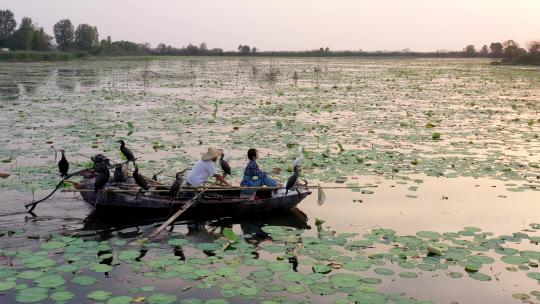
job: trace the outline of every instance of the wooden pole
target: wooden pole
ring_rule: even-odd
[[[199,193],[189,201],[166,221],[152,232],[149,236],[149,238],[153,238],[169,225],[174,222],[177,218],[192,206],[196,203],[196,201],[206,190]]]

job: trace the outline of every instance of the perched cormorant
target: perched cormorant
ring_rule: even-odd
[[[120,165],[116,165],[115,168],[114,172],[113,179],[115,183],[121,183],[125,181],[126,179],[123,169],[123,167],[120,163]]]
[[[222,153],[220,157],[220,164],[222,169],[224,173],[224,177],[228,176],[226,175],[232,176],[231,172],[231,168],[228,162],[224,158],[224,154]]]
[[[137,185],[141,188],[139,192],[142,192],[142,190],[148,190],[149,188],[148,184],[146,180],[143,176],[139,174],[138,168],[136,165],[133,173],[133,177]]]
[[[97,174],[96,174],[94,186],[94,191],[97,192],[105,187],[110,177],[110,174],[108,170],[99,170],[101,171],[96,171]]]
[[[286,195],[290,189],[295,185],[299,177],[300,173],[300,167],[298,166],[294,166],[294,174],[290,176],[287,182],[286,187]]]
[[[174,199],[176,198],[181,188],[182,182],[183,184],[183,179],[182,174],[183,176],[184,171],[182,171],[177,173],[176,174],[175,180],[173,183],[170,188],[170,192],[169,193],[171,198]]]
[[[125,142],[122,140],[117,141],[121,144],[120,149],[121,152],[125,157],[127,161],[127,163],[132,162],[135,166],[135,162],[136,158],[134,156],[134,155],[130,149],[125,146]]]
[[[58,168],[62,178],[64,178],[68,175],[69,167],[69,163],[66,158],[65,156],[65,152],[62,148],[62,150],[60,150],[61,154],[61,159],[58,163]]]

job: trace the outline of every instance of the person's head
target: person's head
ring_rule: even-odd
[[[254,160],[258,159],[258,151],[256,149],[252,148],[248,150],[247,155],[248,159],[250,160]]]
[[[219,149],[216,149],[211,147],[207,149],[209,150],[201,156],[201,160],[206,161],[211,160],[214,162],[216,162],[221,154],[223,153],[223,151]]]

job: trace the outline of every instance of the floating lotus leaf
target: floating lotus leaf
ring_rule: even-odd
[[[491,281],[491,277],[490,276],[479,272],[477,272],[469,274],[469,278],[470,277],[476,280],[481,281]]]
[[[313,272],[317,273],[326,274],[332,271],[332,267],[331,267],[327,265],[319,264],[314,264],[312,268]]]
[[[182,304],[202,304],[204,301],[200,299],[196,298],[192,298],[188,299],[184,299],[179,302]],[[221,304],[219,303],[213,303],[216,304]]]
[[[269,270],[273,271],[274,272],[284,272],[289,270],[293,267],[292,266],[290,263],[276,262],[269,262],[267,266]]]
[[[113,295],[110,292],[101,290],[95,290],[97,291],[93,291],[85,296],[87,297],[87,298],[98,301],[104,301],[111,297]]]
[[[72,292],[66,291],[59,291],[59,292],[52,293],[50,297],[53,301],[58,302],[63,302],[67,301],[71,299],[75,296]]]
[[[253,286],[240,286],[236,291],[238,294],[247,297],[252,297],[258,295],[260,291],[257,287]]]
[[[189,241],[188,241],[184,239],[180,239],[176,238],[174,239],[170,239],[168,243],[172,246],[185,246],[189,244]]]
[[[281,253],[286,251],[286,248],[283,246],[275,244],[271,244],[263,247],[263,249],[271,253]]]
[[[211,299],[203,302],[203,304],[227,304],[230,302],[225,299]],[[189,303],[185,302],[182,304],[191,304],[193,303]],[[194,302],[193,304],[195,304]]]
[[[0,281],[0,292],[8,290],[13,288],[17,285],[16,284],[15,282],[9,282],[3,281],[5,282]]]
[[[287,291],[294,294],[300,294],[304,292],[305,290],[304,286],[297,284],[291,284],[293,285],[288,285],[286,288]]]
[[[540,273],[534,272],[531,272],[527,273],[527,275],[528,277],[538,281],[540,281]]]
[[[416,233],[417,236],[422,238],[429,239],[438,239],[442,238],[442,235],[440,233],[432,231],[420,231]]]
[[[128,304],[132,303],[133,298],[128,296],[114,296],[116,297],[112,297],[107,300],[107,304]]]
[[[65,281],[61,276],[57,275],[46,275],[38,278],[34,281],[39,287],[46,288],[51,288],[61,286],[65,284]]]
[[[356,287],[360,285],[361,285],[361,278],[358,276],[353,274],[345,273],[339,273],[337,274],[331,275],[329,278],[330,283],[337,288],[341,288]]]
[[[513,255],[506,255],[508,256],[504,256],[500,259],[504,262],[509,264],[518,265],[524,264],[528,262],[528,259],[521,256]]]
[[[222,249],[223,247],[224,246],[220,243],[215,242],[213,243],[200,243],[196,245],[196,248],[200,250],[207,251],[217,251]]]
[[[394,273],[394,271],[389,269],[383,268],[376,268],[375,267],[374,272],[381,275],[393,275]]]
[[[278,277],[283,281],[288,282],[295,282],[299,283],[305,280],[305,275],[301,273],[297,272],[287,272]]]
[[[286,286],[282,284],[269,284],[264,286],[264,290],[270,292],[280,292],[286,290]]]
[[[399,273],[399,276],[403,278],[417,278],[418,276],[418,274],[414,272],[403,272]]]
[[[353,260],[355,261],[350,261],[343,264],[343,268],[348,270],[355,271],[363,271],[367,270],[371,267],[371,263],[367,261],[357,260]]]
[[[63,265],[56,267],[56,270],[62,272],[75,272],[80,269],[79,268],[78,266],[71,264],[67,264]]]
[[[57,249],[59,249],[64,247],[68,244],[64,243],[65,242],[51,240],[51,241],[44,243],[40,247],[46,250]]]
[[[21,290],[18,292],[15,298],[17,302],[22,303],[35,303],[40,302],[48,298],[48,289],[46,288],[34,287],[36,288],[29,288]]]
[[[119,259],[125,262],[131,263],[133,261],[141,256],[141,252],[133,250],[128,250],[124,251],[121,251],[118,256]]]
[[[526,250],[521,252],[521,256],[527,259],[529,259],[540,260],[540,252],[536,251],[528,250]]]
[[[447,272],[446,275],[451,278],[459,278],[463,277],[463,274],[458,272]]]
[[[349,295],[348,300],[357,303],[382,304],[386,303],[386,296],[382,294],[374,292],[358,292]]]
[[[45,274],[41,271],[37,271],[27,270],[28,271],[23,271],[17,274],[16,276],[21,279],[33,280]]]
[[[310,284],[309,287],[310,291],[314,294],[321,295],[331,295],[336,293],[336,291],[333,285],[327,282],[315,282],[317,283]]]
[[[170,304],[176,302],[177,298],[177,297],[173,295],[165,294],[159,293],[161,294],[154,294],[148,297],[148,299],[147,299],[150,304]]]
[[[91,269],[92,270],[96,272],[101,273],[110,272],[113,268],[112,266],[105,264],[96,264],[92,266]]]
[[[94,285],[93,284],[97,283],[97,279],[96,278],[84,275],[80,275],[75,277],[72,279],[72,282],[82,286]]]
[[[376,278],[362,278],[361,281],[366,284],[379,284],[383,282],[380,279]]]

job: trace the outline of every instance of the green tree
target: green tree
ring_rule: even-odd
[[[107,39],[105,39],[101,40],[100,45],[100,53],[110,53],[113,51],[112,44],[113,44],[112,41],[111,36],[108,36]]]
[[[498,58],[502,57],[503,53],[503,45],[499,42],[494,42],[490,44],[490,53],[492,57]]]
[[[528,50],[530,54],[536,55],[540,55],[540,41],[530,41],[528,44]]]
[[[41,51],[46,51],[50,49],[51,41],[52,41],[52,37],[45,33],[44,29],[42,28],[35,28],[34,31],[32,39],[32,50]]]
[[[14,17],[14,13],[9,10],[0,10],[0,47],[4,47],[7,46],[8,40],[15,30],[17,25],[17,23]]]
[[[74,41],[74,27],[72,23],[69,19],[62,19],[55,24],[53,29],[55,40],[57,44],[59,49],[63,51],[66,51],[72,48]]]
[[[468,57],[472,57],[476,55],[476,50],[474,45],[468,45],[463,49],[464,55]]]
[[[513,60],[526,53],[525,49],[520,48],[519,44],[513,40],[508,40],[503,43],[503,58],[507,60]]]
[[[75,45],[78,50],[86,51],[92,53],[98,51],[99,43],[99,36],[98,32],[97,27],[86,24],[82,24],[77,27],[75,34]]]
[[[238,49],[240,53],[245,54],[249,54],[251,52],[251,48],[247,45],[239,45]]]
[[[489,49],[487,45],[483,45],[483,46],[480,52],[482,55],[486,55],[489,54]]]
[[[32,49],[32,44],[34,33],[34,27],[31,18],[27,17],[24,17],[21,22],[19,29],[16,30],[10,38],[9,47],[15,50],[27,50],[27,51]]]

